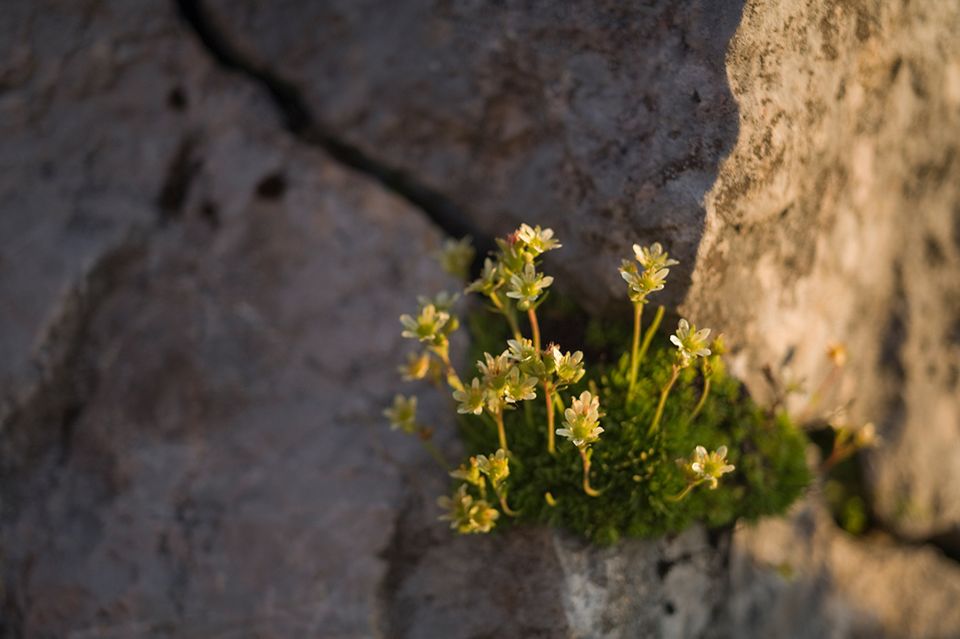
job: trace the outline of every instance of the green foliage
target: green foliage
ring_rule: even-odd
[[[769,415],[750,399],[741,383],[726,374],[719,357],[713,358],[712,388],[700,413],[691,421],[689,417],[700,397],[703,381],[698,369],[684,368],[667,402],[658,432],[650,436],[647,431],[661,391],[671,374],[675,351],[664,338],[656,338],[641,366],[634,394],[628,399],[629,351],[628,331],[621,331],[611,343],[601,321],[591,321],[585,332],[592,347],[625,354],[609,365],[596,364],[588,368],[587,376],[565,393],[565,400],[592,386],[603,400],[603,438],[592,447],[591,483],[601,494],[597,497],[586,496],[581,487],[581,458],[575,446],[560,440],[554,457],[546,451],[545,410],[543,402],[526,402],[521,410],[506,412],[505,422],[512,455],[509,492],[510,506],[520,514],[514,521],[534,521],[571,530],[599,543],[611,543],[622,537],[651,537],[682,530],[698,520],[713,528],[727,525],[739,518],[750,519],[783,513],[811,480],[803,452],[808,441],[785,414]],[[687,459],[698,444],[712,450],[727,445],[729,461],[737,468],[713,490],[701,485],[680,501],[671,501],[688,483],[678,459]],[[469,317],[473,360],[497,349],[508,338],[498,317],[478,310]],[[460,429],[470,456],[497,450],[497,429],[479,418],[463,416]],[[499,525],[509,525],[511,518],[502,518]]]
[[[633,326],[586,318],[574,303],[561,297],[544,308],[554,278],[539,271],[543,253],[561,248],[551,229],[524,225],[497,243],[498,250],[485,260],[480,277],[464,289],[485,299],[484,308],[469,315],[475,368],[462,378],[450,359],[450,337],[461,325],[453,311],[458,296],[420,297],[417,315],[401,315],[402,335],[417,343],[421,352],[410,354],[400,373],[405,380],[428,380],[452,393],[469,457],[450,475],[461,482],[452,496],[439,500],[452,529],[464,534],[485,533],[513,522],[534,521],[572,530],[598,543],[612,543],[622,537],[650,537],[680,531],[697,521],[713,528],[785,511],[811,480],[804,456],[807,440],[784,413],[765,412],[750,399],[741,384],[724,372],[722,339],[708,340],[712,331],[681,319],[668,341],[657,332],[665,310],[659,306],[643,332],[643,317],[651,296],[665,287],[673,260],[659,243],[633,246],[634,260],[623,260],[619,268],[633,307]],[[450,469],[431,441],[433,429],[418,419],[416,397],[397,396],[385,414],[394,428],[417,437],[443,468]],[[872,427],[855,430],[838,426],[838,440],[829,462],[834,464],[874,439]],[[441,265],[461,278],[472,252],[466,242],[453,242],[441,251]],[[586,351],[562,349],[555,341],[580,345]]]

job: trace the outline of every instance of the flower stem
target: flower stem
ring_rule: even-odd
[[[660,420],[662,416],[666,400],[672,387],[676,381],[680,371],[680,367],[674,363],[671,378],[661,391],[660,398],[655,415],[648,431],[648,436],[656,433],[659,427]]]
[[[578,448],[582,459],[583,469],[583,491],[589,496],[596,497],[600,495],[600,492],[591,487],[589,481],[589,472],[591,463],[589,456],[584,448]]]
[[[555,420],[552,397],[553,393],[551,385],[547,380],[543,384],[546,409],[547,413],[547,449],[549,454],[555,454],[555,434],[554,430]]]
[[[690,417],[690,421],[693,421],[701,411],[709,394],[711,387],[711,377],[707,374],[704,378],[704,383],[702,392],[699,400]]]
[[[445,368],[448,385],[459,391],[463,391],[464,387],[460,378],[451,363],[449,356],[449,342],[445,341],[442,345],[433,347],[434,352],[438,355]]]
[[[645,332],[644,336],[638,357],[638,364],[643,361],[654,335],[659,327],[665,312],[664,306],[662,305],[658,307],[653,320]]]
[[[502,509],[505,514],[511,517],[516,517],[518,513],[510,508],[507,502],[507,497],[505,491],[499,490],[498,489],[497,494]]]
[[[500,449],[501,447],[505,452],[509,453],[506,437],[502,410],[495,412],[494,414],[497,425]]]
[[[449,469],[450,467],[445,458],[436,446],[428,439],[421,438],[420,440],[424,448],[445,471]]]
[[[688,495],[696,486],[703,482],[703,480],[698,480],[698,481],[690,483],[679,493],[676,495],[666,497],[666,499],[674,502],[678,502]]]
[[[505,317],[509,325],[515,339],[520,340],[522,336],[515,316],[512,308],[509,307],[509,302],[505,305],[500,299],[496,292],[490,293],[490,298],[494,305]]]
[[[534,347],[539,353],[541,346],[540,331],[535,309],[531,306],[528,310],[528,316],[531,327]]]
[[[561,396],[560,393],[554,390],[554,402],[557,407],[557,411],[562,415],[566,408]]]
[[[643,303],[639,302],[634,302],[634,325],[631,355],[631,361],[628,391],[628,397],[632,396],[636,381],[640,361],[639,356],[641,322],[643,307]]]

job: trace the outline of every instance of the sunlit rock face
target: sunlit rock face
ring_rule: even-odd
[[[806,390],[793,406],[799,410],[828,374],[829,363],[823,352],[831,341],[842,341],[849,347],[848,374],[832,378],[816,412],[825,412],[853,399],[850,421],[875,421],[885,444],[870,454],[867,467],[875,511],[885,525],[903,535],[920,538],[956,531],[960,523],[960,221],[960,43],[954,36],[960,28],[960,7],[943,2],[783,3],[754,2],[749,4],[727,54],[727,68],[740,119],[738,140],[707,197],[707,224],[685,309],[701,321],[721,328],[740,349],[739,370],[759,393],[767,389],[757,373],[762,365],[771,364],[785,382],[802,379]],[[778,366],[790,350],[794,358],[784,370]]]

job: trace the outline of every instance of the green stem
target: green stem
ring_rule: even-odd
[[[690,421],[693,421],[702,410],[711,388],[711,377],[707,374],[704,379],[704,386],[700,398],[691,415]]]
[[[698,480],[698,481],[690,483],[685,487],[685,489],[676,495],[672,496],[669,496],[665,499],[675,502],[682,500],[691,491],[705,480]]]
[[[555,390],[554,393],[554,401],[557,407],[557,411],[562,415],[566,408],[561,396],[559,392]]]
[[[509,302],[505,305],[500,299],[495,291],[490,294],[490,298],[495,306],[506,319],[509,325],[514,338],[519,341],[522,337],[517,320],[514,314],[513,309],[509,306]]]
[[[583,467],[583,491],[589,496],[596,497],[600,495],[600,492],[591,487],[589,481],[589,472],[591,464],[590,457],[584,448],[578,448],[582,459]]]
[[[638,364],[643,361],[654,335],[659,327],[665,312],[664,306],[660,305],[658,308],[652,322],[645,332],[644,336],[638,357]]]
[[[634,302],[634,325],[631,355],[631,359],[630,374],[628,390],[628,397],[632,396],[636,382],[637,375],[640,361],[639,354],[642,312],[644,304],[640,302]]]
[[[545,380],[543,384],[545,401],[547,414],[547,449],[549,454],[555,454],[555,433],[554,431],[555,419],[552,399],[553,393],[550,383]]]
[[[450,467],[445,458],[436,446],[428,439],[421,438],[420,441],[426,450],[433,458],[446,472]]]
[[[440,346],[435,346],[433,349],[438,356],[445,367],[447,380],[448,385],[459,391],[463,391],[464,387],[460,379],[449,358],[449,341]]]
[[[672,374],[670,379],[661,392],[660,398],[655,415],[648,431],[648,436],[652,435],[657,432],[664,408],[667,397],[678,376],[681,369],[677,364],[674,364]]]
[[[528,316],[531,327],[534,347],[538,353],[540,351],[541,347],[540,331],[535,309],[531,306],[528,310]]]
[[[499,442],[500,447],[506,452],[509,453],[506,437],[504,423],[502,410],[494,413],[497,425]]]
[[[515,517],[519,514],[517,512],[512,510],[508,505],[505,491],[497,490],[497,494],[502,509],[505,514],[511,517]]]

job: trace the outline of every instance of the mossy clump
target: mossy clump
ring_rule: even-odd
[[[578,533],[597,543],[610,544],[623,537],[653,537],[681,531],[698,521],[710,527],[722,527],[740,519],[753,520],[761,516],[782,514],[800,495],[812,478],[804,458],[807,439],[784,412],[772,414],[754,403],[740,382],[727,374],[720,355],[710,355],[711,389],[697,417],[690,419],[703,388],[703,371],[687,368],[681,374],[665,406],[660,426],[653,436],[648,431],[662,388],[671,375],[675,349],[663,337],[656,337],[640,366],[634,393],[628,397],[629,343],[604,342],[603,348],[624,354],[609,365],[601,363],[590,366],[582,380],[568,390],[572,396],[592,387],[603,400],[603,438],[592,448],[592,482],[599,495],[594,497],[583,493],[580,478],[581,459],[575,446],[562,441],[552,456],[546,449],[544,404],[527,401],[522,409],[508,412],[505,421],[511,451],[510,504],[519,516],[501,519],[500,525],[527,521],[543,523]],[[736,467],[714,490],[702,486],[675,502],[688,483],[682,462],[689,458],[698,445],[711,450],[726,445],[729,462]],[[479,356],[507,338],[497,318],[481,310],[470,315],[471,354]],[[480,420],[463,418],[460,431],[469,455],[485,454],[498,448],[496,429]],[[595,320],[586,329],[595,336],[616,333]]]
[[[554,311],[540,310],[555,279],[539,271],[543,254],[561,247],[552,230],[523,225],[514,233],[497,241],[498,251],[484,260],[481,276],[464,289],[487,302],[469,313],[473,368],[462,378],[450,356],[450,336],[462,325],[454,311],[458,296],[446,294],[421,299],[417,315],[402,315],[403,335],[421,345],[400,370],[405,381],[428,380],[452,396],[469,457],[452,470],[431,442],[433,429],[418,419],[416,397],[397,396],[385,413],[393,427],[418,437],[430,453],[460,484],[440,502],[452,529],[465,534],[486,533],[513,522],[533,521],[561,527],[604,545],[624,537],[652,537],[682,530],[697,521],[715,529],[737,520],[783,513],[811,480],[805,461],[806,439],[783,411],[764,410],[752,401],[741,384],[725,372],[722,340],[682,318],[668,340],[658,332],[665,310],[661,305],[644,328],[643,317],[651,296],[665,287],[673,261],[657,242],[645,248],[634,244],[634,260],[623,260],[619,268],[633,309],[633,323],[620,326],[597,319],[569,322],[578,312],[575,304],[560,299]],[[466,242],[448,242],[440,256],[445,269],[462,277],[474,254]],[[564,350],[552,340],[559,339],[587,350]]]

